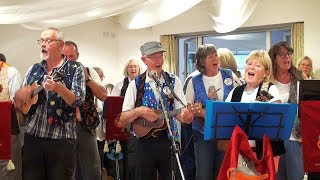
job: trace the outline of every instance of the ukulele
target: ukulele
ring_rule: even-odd
[[[21,88],[16,92],[16,97],[18,94],[22,94],[26,92],[32,92],[28,94],[27,93],[26,98],[22,99],[21,107],[19,108],[18,106],[18,108],[24,115],[28,113],[32,105],[36,104],[36,103],[38,100],[38,93],[43,89],[43,85],[38,85],[35,81],[31,86],[27,85]],[[55,72],[52,77],[54,82],[61,82],[64,76],[61,72]],[[18,98],[14,98],[15,102],[15,104],[20,104],[15,101],[18,101]]]
[[[167,127],[167,123],[166,122],[165,117],[161,110],[155,110],[160,116],[155,122],[151,122],[143,118],[139,118],[135,120],[132,122],[133,130],[138,137],[148,138],[149,137],[153,135],[153,133],[163,130]],[[199,101],[198,103],[188,105],[187,108],[193,111],[199,111],[201,108],[202,110],[202,105]],[[168,116],[171,117],[181,112],[182,108],[168,112]]]

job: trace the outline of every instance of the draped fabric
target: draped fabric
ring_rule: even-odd
[[[232,31],[238,28],[244,24],[251,15],[260,0],[214,0],[216,1],[212,1],[211,7],[208,9],[210,18],[213,20],[212,25],[215,31],[221,33],[231,32]]]
[[[302,58],[304,55],[304,23],[302,22],[298,23],[296,23],[292,24],[291,29],[291,45],[294,50],[293,57],[292,56],[293,64],[296,64],[298,59]]]
[[[177,73],[177,69],[178,57],[177,58],[178,51],[177,46],[178,48],[178,43],[176,38],[175,36],[167,35],[163,35],[160,37],[160,41],[162,45],[162,46],[166,51],[166,56],[163,67],[164,70],[171,73]]]
[[[236,29],[245,23],[250,16],[260,0],[106,0],[77,0],[77,4],[72,0],[53,0],[49,1],[37,0],[25,0],[21,1],[5,0],[1,0],[0,5],[0,24],[20,24],[25,28],[39,30],[48,27],[66,27],[86,22],[103,18],[111,18],[118,23],[125,29],[139,29],[154,26],[178,16],[196,6],[203,8],[204,11],[207,11],[212,20],[212,25],[214,30],[220,33],[230,32]]]

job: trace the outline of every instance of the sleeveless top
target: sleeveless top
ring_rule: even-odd
[[[153,109],[162,109],[161,105],[158,104],[160,104],[156,99],[151,87],[149,83],[141,82],[141,78],[144,73],[139,75],[135,78],[136,87],[138,91],[140,83],[144,83],[144,85],[143,92],[136,92],[139,93],[143,93],[141,103],[141,105],[149,107]],[[175,108],[173,108],[174,99],[169,98],[169,96],[164,93],[162,88],[160,93],[162,98],[164,102],[165,107],[167,111],[171,111]],[[175,140],[178,140],[179,135],[178,134],[178,128],[175,117],[170,119],[171,130]],[[169,83],[171,84],[172,88],[174,88],[175,80],[175,76],[166,72],[164,73],[168,78],[169,76]],[[165,81],[162,85],[162,87],[164,87],[168,86],[168,85]],[[138,99],[135,101],[139,101]]]
[[[203,81],[203,75],[202,73],[193,77],[192,80],[193,85],[195,94],[195,98],[194,102],[201,102],[204,107],[205,107],[207,99],[208,101],[209,99],[209,98],[206,92],[206,90]],[[232,83],[233,81],[232,71],[230,69],[226,69],[220,68],[219,70],[222,76],[222,81],[225,82],[227,81],[225,80],[231,80]],[[223,93],[223,99],[224,101],[227,97],[229,93],[234,87],[233,83],[229,84],[227,83],[223,83],[224,92]],[[204,133],[204,129],[200,124],[199,120],[195,117],[192,124],[192,129],[201,132],[203,135]]]

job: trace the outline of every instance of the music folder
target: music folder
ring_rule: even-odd
[[[0,103],[0,110],[1,114],[0,123],[0,159],[3,160],[7,160],[11,159],[11,102],[9,101],[3,101],[1,102]]]
[[[289,139],[291,133],[297,110],[297,104],[279,103],[273,103],[255,102],[251,103],[231,102],[223,102],[207,100],[206,105],[206,113],[204,133],[204,140],[215,139],[228,139],[230,138],[234,128],[236,124],[245,131],[248,136],[248,139],[262,139],[265,133],[271,140],[284,140]]]
[[[123,96],[108,96],[104,103],[106,103],[106,113],[105,118],[106,116],[106,140],[128,140],[130,136],[130,129],[126,128],[128,127],[119,128],[116,126],[114,122],[119,115],[121,114],[122,110],[122,106],[124,98]]]

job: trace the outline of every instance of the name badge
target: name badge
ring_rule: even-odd
[[[230,86],[232,83],[232,79],[231,78],[227,78],[224,80],[224,84],[228,86]]]
[[[163,89],[163,93],[169,96],[171,93],[171,91],[169,87],[167,86],[166,85]]]

